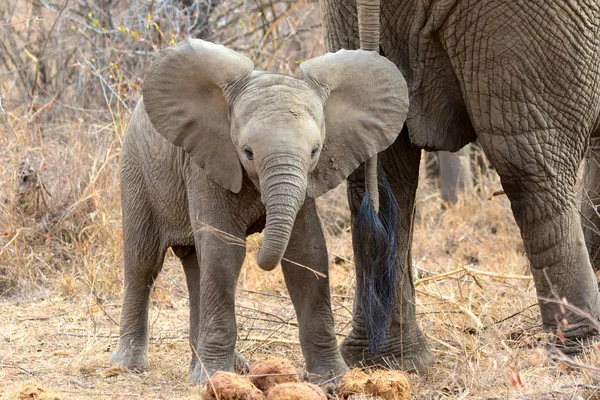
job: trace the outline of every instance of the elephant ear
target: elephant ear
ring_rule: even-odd
[[[155,129],[172,144],[182,147],[191,157],[194,162],[205,171],[208,177],[219,185],[237,194],[242,188],[242,166],[231,138],[228,117],[228,103],[224,91],[249,76],[254,68],[251,60],[222,46],[196,39],[187,39],[174,46],[164,49],[153,63],[146,75],[143,92],[146,111]]]
[[[338,185],[352,173],[359,165],[385,149],[393,143],[400,132],[408,112],[408,90],[402,74],[392,62],[374,52],[358,50],[341,50],[303,62],[300,67],[306,82],[324,98],[324,105],[326,136],[317,166],[313,171],[309,180],[308,196],[317,197]]]

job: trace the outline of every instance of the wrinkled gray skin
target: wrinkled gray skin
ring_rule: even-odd
[[[236,340],[235,299],[236,282],[246,254],[242,239],[264,228],[264,238],[256,260],[260,267],[270,271],[281,262],[285,281],[297,314],[300,340],[308,374],[317,380],[346,370],[335,336],[327,278],[319,278],[296,262],[328,275],[328,254],[313,198],[340,184],[358,165],[390,145],[397,136],[408,111],[406,86],[402,75],[392,63],[373,52],[343,51],[306,61],[301,66],[303,81],[283,75],[254,72],[251,60],[221,46],[198,40],[188,40],[163,51],[145,77],[144,96],[134,111],[123,142],[121,165],[121,185],[123,212],[124,292],[119,345],[111,357],[111,363],[137,369],[148,366],[148,299],[155,279],[161,269],[166,251],[170,246],[183,263],[190,297],[190,341],[193,346],[191,382],[203,382],[217,370],[231,371],[244,366],[244,359],[234,351]]]
[[[499,175],[521,233],[535,282],[544,330],[554,331],[564,316],[570,322],[563,330],[567,340],[586,338],[597,333],[585,318],[569,311],[564,315],[555,303],[544,300],[558,296],[597,319],[600,315],[600,297],[586,248],[575,198],[576,171],[585,153],[590,136],[600,136],[600,5],[591,0],[381,0],[381,51],[402,70],[409,88],[410,108],[406,124],[395,144],[378,156],[400,206],[398,268],[402,269],[404,277],[400,283],[402,300],[393,312],[394,319],[385,346],[375,354],[367,352],[367,338],[359,301],[355,301],[352,331],[343,343],[342,354],[349,365],[365,362],[384,363],[388,358],[404,369],[421,369],[431,361],[431,355],[416,322],[410,248],[412,232],[412,218],[421,149],[455,151],[476,138]],[[326,37],[325,42],[328,51],[359,48],[356,3],[351,0],[320,0]],[[362,169],[349,177],[348,194],[353,217],[357,214],[364,187]],[[362,265],[357,265],[357,300],[362,296]]]

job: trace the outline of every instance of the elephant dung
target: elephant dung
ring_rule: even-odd
[[[384,371],[386,370],[380,370],[372,373],[367,381],[365,389],[368,394],[387,400],[410,400],[411,396],[411,385],[408,376],[404,371],[394,370]]]
[[[254,385],[261,390],[266,393],[273,387],[279,384],[291,382],[297,384],[300,380],[295,368],[291,361],[286,359],[275,357],[266,357],[256,362],[250,367],[249,378]]]
[[[26,382],[20,389],[18,395],[14,396],[20,400],[34,399],[45,400],[60,400],[61,398],[58,394],[36,382]]]
[[[368,375],[359,368],[354,368],[346,373],[343,377],[337,389],[338,395],[342,398],[347,398],[353,395],[364,394],[367,381],[369,379],[369,375]]]
[[[240,376],[234,373],[218,371],[212,377],[206,386],[204,394],[202,398],[204,400],[264,400],[265,395],[247,379]]]
[[[369,395],[387,400],[410,400],[411,394],[411,385],[407,374],[403,371],[391,370],[379,370],[368,374],[359,369],[353,369],[346,373],[342,379],[338,388],[338,393],[341,398],[346,398],[363,395]]]
[[[283,383],[271,388],[267,396],[267,400],[327,400],[327,396],[325,394],[317,385],[309,383],[290,383]]]

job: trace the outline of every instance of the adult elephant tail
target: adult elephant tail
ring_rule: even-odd
[[[393,303],[397,301],[398,275],[398,269],[396,265],[396,233],[399,211],[395,197],[382,169],[378,167],[379,214],[373,206],[372,200],[368,190],[366,190],[353,228],[355,232],[355,260],[362,268],[362,275],[363,294],[359,300],[365,322],[369,341],[369,351],[376,352],[384,342],[392,320]]]
[[[393,304],[396,300],[397,285],[396,250],[396,229],[398,218],[398,206],[390,186],[381,168],[378,168],[377,154],[364,164],[365,172],[365,192],[354,228],[358,242],[355,246],[356,261],[362,267],[363,293],[360,303],[366,325],[370,351],[376,353],[385,341],[392,319]],[[380,0],[357,0],[357,8],[360,46],[362,50],[379,52],[380,34]]]

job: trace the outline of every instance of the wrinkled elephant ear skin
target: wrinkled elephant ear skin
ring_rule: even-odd
[[[359,165],[390,146],[396,139],[406,119],[408,111],[408,90],[402,74],[392,62],[372,51],[352,50],[339,50],[307,61],[299,65],[305,80],[324,100],[326,136],[319,160],[309,179],[308,196],[317,197],[338,185],[352,173]]]
[[[172,144],[182,147],[191,157],[194,162],[204,170],[209,178],[223,187],[236,193],[241,190],[242,180],[242,167],[230,136],[226,89],[249,77],[253,69],[253,64],[251,60],[225,47],[197,39],[187,39],[174,46],[164,49],[153,63],[144,79],[143,100],[148,115],[155,129]]]

